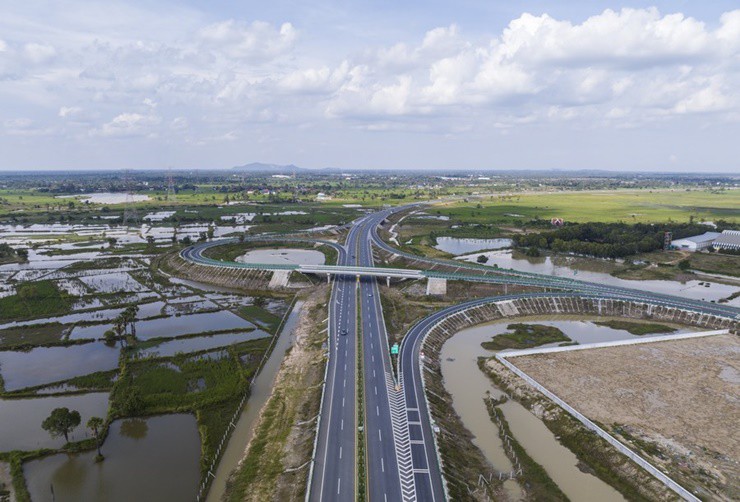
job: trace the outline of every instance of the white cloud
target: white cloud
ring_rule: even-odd
[[[143,15],[119,6],[122,20],[105,20],[105,30],[96,31],[88,26],[66,31],[54,25],[54,19],[28,21],[15,31],[4,30],[0,46],[1,109],[12,107],[35,121],[25,129],[46,130],[91,141],[104,137],[189,136],[202,144],[251,136],[244,131],[257,124],[271,127],[312,125],[310,130],[347,124],[366,130],[433,132],[454,135],[464,131],[504,130],[535,124],[566,121],[585,128],[683,119],[710,114],[718,120],[737,121],[740,116],[740,10],[723,14],[716,26],[679,14],[661,14],[656,8],[608,10],[577,23],[547,15],[521,14],[498,33],[468,35],[464,23],[432,28],[410,40],[392,40],[356,52],[337,43],[330,50],[319,42],[321,34],[313,24],[299,33],[293,24],[235,19],[216,21],[193,15],[169,20],[160,34]],[[73,15],[67,22],[81,23]]]
[[[47,63],[56,56],[56,49],[50,45],[34,43],[29,43],[24,46],[24,55],[28,61],[34,64],[40,64]]]
[[[70,107],[62,106],[58,112],[58,116],[62,118],[73,118],[80,115],[83,110],[79,107]]]
[[[297,36],[296,31],[291,23],[284,23],[278,28],[268,22],[256,21],[249,24],[232,20],[227,20],[204,27],[199,34],[201,40],[205,46],[230,58],[262,60],[276,57],[286,52],[292,48]]]
[[[94,131],[94,134],[105,137],[121,137],[144,136],[149,136],[153,134],[153,127],[160,123],[161,119],[153,115],[144,115],[137,113],[122,113],[113,118],[112,120],[106,123],[99,129]]]

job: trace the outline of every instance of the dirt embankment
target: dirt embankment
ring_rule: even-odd
[[[254,434],[237,469],[228,482],[225,500],[236,501],[260,501],[268,500],[297,501],[304,500],[309,461],[312,453],[316,422],[326,361],[324,345],[326,337],[324,320],[327,316],[328,286],[323,286],[306,292],[302,296],[306,300],[294,332],[295,339],[280,368],[272,395],[262,410]]]

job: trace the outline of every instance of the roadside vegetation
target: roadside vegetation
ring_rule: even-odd
[[[272,395],[262,409],[244,457],[228,482],[224,500],[239,501],[285,500],[290,501],[303,500],[312,452],[326,359],[323,347],[326,337],[324,320],[327,315],[328,287],[322,286],[318,291],[314,290],[305,300],[295,331],[295,339],[293,345],[288,351],[277,376]]]

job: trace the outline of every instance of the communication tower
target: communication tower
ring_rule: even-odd
[[[174,181],[172,173],[171,167],[168,167],[167,178],[167,191],[166,200],[172,202],[176,200],[176,194],[174,186]]]

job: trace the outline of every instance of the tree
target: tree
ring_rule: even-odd
[[[691,266],[690,260],[688,259],[684,259],[678,262],[678,268],[681,270],[688,270]]]
[[[488,262],[488,257],[485,255],[482,254],[477,257],[477,262],[481,264],[484,264]]]
[[[102,418],[93,416],[89,419],[86,425],[93,435],[96,440],[97,452],[97,459],[102,461],[103,457],[100,448],[100,433],[102,432],[102,428],[104,424],[104,420]]]
[[[42,428],[48,432],[49,432],[52,437],[64,436],[66,442],[69,442],[68,435],[73,430],[80,424],[81,420],[79,412],[75,410],[70,410],[65,407],[54,409],[49,416],[42,423]]]

